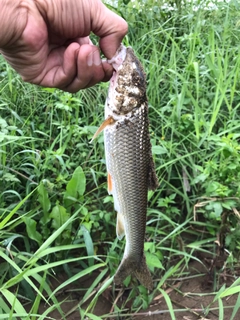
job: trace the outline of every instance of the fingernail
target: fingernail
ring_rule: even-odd
[[[97,49],[95,52],[94,50],[93,57],[93,64],[97,66],[99,66],[101,64],[101,60],[99,51]]]
[[[87,57],[87,64],[88,66],[92,66],[93,62],[93,54],[91,51]]]

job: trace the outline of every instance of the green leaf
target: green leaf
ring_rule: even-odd
[[[53,220],[52,223],[52,227],[56,230],[58,230],[70,217],[70,215],[63,206],[57,204],[52,210],[50,216]],[[71,227],[72,226],[67,226],[67,229],[70,229]]]
[[[0,249],[0,257],[6,261],[11,267],[15,269],[14,272],[16,275],[12,277],[7,281],[4,282],[1,288],[1,293],[3,289],[11,288],[12,286],[16,287],[17,284],[23,280],[26,280],[33,290],[35,290],[37,294],[41,296],[42,299],[46,301],[46,300],[42,294],[38,289],[31,279],[26,275],[26,271],[22,271],[15,262],[2,251]],[[35,272],[31,275],[35,278],[36,278],[36,274]]]
[[[219,320],[224,320],[224,308],[223,303],[221,299],[218,299],[219,309]]]
[[[29,237],[30,238],[36,241],[40,246],[42,242],[42,237],[40,233],[36,230],[37,225],[36,221],[31,218],[27,217],[23,217],[22,219],[26,225],[27,229],[27,233]]]
[[[112,277],[108,279],[105,281],[97,292],[96,294],[89,304],[86,310],[87,313],[94,305],[95,305],[97,301],[99,296],[108,288],[109,288],[109,287],[113,281],[113,277],[114,279],[113,275]]]
[[[71,216],[62,226],[49,236],[41,246],[35,253],[27,262],[27,265],[35,265],[40,258],[41,257],[43,257],[49,254],[49,248],[56,239],[63,233],[65,229],[67,229],[72,222],[79,214],[80,209],[72,215]],[[0,252],[1,254],[1,250]]]
[[[234,320],[235,317],[240,307],[240,294],[239,292],[237,300],[234,307],[230,320]]]
[[[43,181],[42,180],[38,188],[38,200],[43,210],[43,214],[44,214],[41,220],[45,224],[49,221],[49,217],[48,213],[51,207],[51,203],[48,196],[48,193],[44,185]]]
[[[88,300],[91,295],[95,290],[95,288],[97,288],[102,281],[103,278],[108,271],[109,271],[108,268],[103,269],[101,272],[100,271],[99,269],[100,274],[99,272],[98,276],[95,279],[91,284],[86,292],[82,298],[80,304],[81,305]]]
[[[220,217],[223,211],[223,209],[221,203],[217,202],[216,201],[213,205],[214,210],[216,215],[216,217]]]
[[[65,281],[60,284],[52,293],[51,296],[55,295],[56,293],[60,291],[65,287],[74,282],[85,276],[90,274],[94,271],[98,269],[100,270],[107,264],[103,263],[99,263],[95,265],[84,269]],[[74,260],[74,259],[69,260],[69,262]],[[83,259],[84,258],[80,258],[78,259]],[[67,263],[68,263],[67,259],[66,262]],[[75,260],[76,261],[77,261],[77,259]]]
[[[213,181],[209,183],[208,184],[206,189],[206,193],[211,196],[216,196],[218,195],[217,191],[219,187],[219,183],[214,181]]]
[[[86,180],[85,175],[81,167],[80,166],[75,169],[75,170],[70,181],[68,183],[66,189],[65,197],[67,197],[69,196],[74,198],[77,199],[82,195],[84,194],[86,186]]]
[[[162,154],[166,154],[167,153],[167,149],[165,147],[159,146],[152,146],[152,153],[158,155]]]
[[[11,292],[10,291],[6,289],[2,289],[1,292],[1,293],[6,299],[16,313],[25,313],[26,315],[26,311],[23,306],[20,302],[16,297],[16,295]]]
[[[196,184],[200,182],[204,182],[208,177],[208,175],[204,173],[202,173],[196,177],[192,180],[192,184]]]
[[[172,320],[176,320],[176,318],[174,312],[174,308],[173,308],[171,300],[166,292],[160,288],[159,289],[159,290],[163,296],[168,307],[169,312]]]
[[[222,203],[222,207],[223,207],[229,210],[232,210],[233,207],[236,207],[236,201],[232,200],[227,200],[223,202]]]
[[[238,293],[240,293],[240,286],[234,286],[236,287],[229,288],[224,291],[220,296],[220,298],[221,298],[232,295]]]
[[[151,267],[155,267],[160,269],[164,269],[164,268],[161,263],[157,256],[156,255],[149,252],[146,252],[145,255],[146,255],[146,259],[147,265],[149,265]]]
[[[70,216],[70,215],[63,206],[57,204],[53,209],[50,215],[50,216],[52,219],[52,225],[53,229],[58,230],[69,220]],[[55,245],[63,245],[69,243],[71,240],[71,229],[72,225],[70,223],[65,229],[59,236],[56,240],[55,243]]]
[[[36,188],[30,192],[26,197],[17,204],[14,208],[0,223],[0,231],[3,228],[12,217],[21,207],[28,199],[29,198],[33,195],[37,188]],[[4,215],[5,211],[3,214]]]
[[[2,180],[5,181],[10,182],[8,181],[13,182],[20,182],[20,180],[14,175],[10,173],[6,173],[2,176]]]
[[[85,243],[88,256],[93,256],[94,254],[94,248],[93,243],[89,230],[83,225],[81,226],[81,230],[83,233],[84,241]],[[91,258],[87,261],[89,261],[89,265],[92,266],[94,262],[93,258]]]
[[[155,250],[155,246],[153,242],[145,242],[144,245],[144,251],[148,251],[149,250],[152,254]]]
[[[89,313],[86,314],[86,315],[89,319],[96,320],[101,320],[103,319],[93,314]]]
[[[10,313],[10,309],[9,307],[5,302],[1,296],[0,299],[0,316],[4,311],[4,314]]]

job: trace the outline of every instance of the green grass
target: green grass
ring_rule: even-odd
[[[190,261],[197,260],[199,252],[215,257],[217,234],[225,234],[225,247],[229,254],[225,265],[234,273],[238,265],[240,241],[239,212],[240,179],[239,130],[240,83],[239,26],[240,21],[238,4],[234,2],[230,4],[218,3],[218,10],[195,9],[192,4],[186,3],[172,11],[161,9],[156,1],[136,2],[120,1],[117,8],[113,8],[129,22],[129,32],[124,43],[132,46],[142,62],[147,75],[150,120],[151,124],[150,130],[156,167],[160,185],[156,192],[149,192],[148,222],[145,247],[148,264],[153,274],[155,289],[150,295],[142,286],[131,286],[127,300],[114,305],[112,317],[131,315],[147,307],[158,293],[163,295],[171,319],[176,319],[185,310],[175,309],[163,286],[173,277],[191,276],[187,272]],[[73,95],[56,90],[36,87],[22,82],[19,76],[0,58],[0,274],[0,319],[48,319],[52,310],[57,309],[63,319],[67,319],[57,294],[70,284],[78,282],[83,299],[75,307],[81,318],[99,319],[94,314],[94,308],[100,296],[112,283],[112,277],[120,261],[124,243],[116,240],[112,198],[107,195],[103,140],[101,134],[93,144],[88,143],[101,122],[108,84],[101,84]],[[216,274],[213,301],[218,301],[220,318],[224,316],[223,297],[240,292],[238,279],[229,288],[220,286]],[[51,283],[57,272],[68,274],[68,279],[52,290]],[[98,274],[87,289],[81,287],[81,279],[95,270]],[[45,314],[38,314],[41,300],[46,302]],[[239,297],[232,314],[232,320],[239,310],[240,302]],[[118,298],[113,289],[112,303]],[[127,288],[130,284],[128,277],[124,283]],[[213,308],[210,304],[205,315]]]

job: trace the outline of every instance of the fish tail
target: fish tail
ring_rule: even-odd
[[[142,285],[146,287],[147,289],[152,290],[153,288],[152,278],[149,270],[146,263],[146,259],[144,253],[140,262],[139,264],[128,257],[124,258],[123,259],[115,274],[114,279],[115,284],[119,285],[120,284],[124,281],[127,276],[132,275],[136,277]]]

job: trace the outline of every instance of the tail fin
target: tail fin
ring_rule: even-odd
[[[135,258],[134,260],[128,257],[124,258],[123,259],[119,267],[118,268],[114,277],[114,282],[117,284],[122,284],[122,283],[128,275],[132,275],[136,277],[142,285],[144,285],[147,289],[151,290],[153,289],[153,285],[151,275],[146,263],[145,255],[143,253],[142,258],[140,263],[136,263],[136,262]]]

